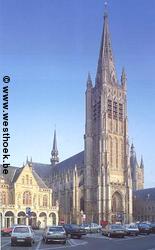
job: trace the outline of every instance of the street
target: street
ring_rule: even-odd
[[[21,250],[25,249],[30,250],[53,250],[60,249],[75,248],[75,246],[77,250],[104,250],[102,249],[111,250],[155,250],[155,234],[146,235],[132,236],[126,236],[124,239],[120,238],[109,238],[101,235],[100,233],[96,234],[89,234],[85,236],[84,236],[80,239],[68,239],[66,245],[64,245],[56,243],[51,243],[45,244],[42,240],[42,231],[36,231],[35,244],[31,247],[29,247],[21,245],[13,247],[11,247],[10,241],[10,237],[2,237],[2,250]]]

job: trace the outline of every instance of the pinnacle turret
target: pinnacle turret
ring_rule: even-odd
[[[54,132],[53,147],[51,153],[51,157],[50,162],[51,160],[51,165],[53,165],[53,166],[57,164],[59,161],[58,153],[57,144],[56,133],[56,129]]]
[[[87,88],[91,88],[92,86],[92,81],[90,73],[88,72],[87,86]]]
[[[144,168],[143,156],[141,156],[140,168],[144,169],[142,168]]]
[[[126,74],[124,67],[123,67],[122,71],[121,80],[121,84],[123,88],[126,88],[126,83],[127,79]]]

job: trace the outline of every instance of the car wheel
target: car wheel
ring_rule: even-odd
[[[31,240],[29,244],[29,246],[31,246],[32,248],[33,244],[33,240]]]
[[[151,234],[149,233],[148,231],[147,235]]]
[[[48,242],[48,239],[46,237],[45,239],[45,244],[49,243]]]
[[[110,237],[111,237],[111,233],[108,233],[107,236]]]
[[[124,235],[122,235],[121,238],[124,238]]]

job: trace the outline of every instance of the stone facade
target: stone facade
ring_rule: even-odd
[[[9,176],[0,176],[0,185],[1,189],[0,198],[0,213],[1,227],[8,227],[14,224],[30,224],[33,226],[38,226],[43,229],[47,224],[58,224],[58,211],[59,207],[57,203],[56,207],[52,205],[52,190],[46,186],[46,185],[36,172],[35,172],[30,163],[25,165],[21,168],[9,167]],[[31,207],[31,217],[26,216],[26,208]]]

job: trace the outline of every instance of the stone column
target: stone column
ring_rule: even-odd
[[[3,213],[2,215],[2,228],[6,227],[5,226],[5,217]]]

